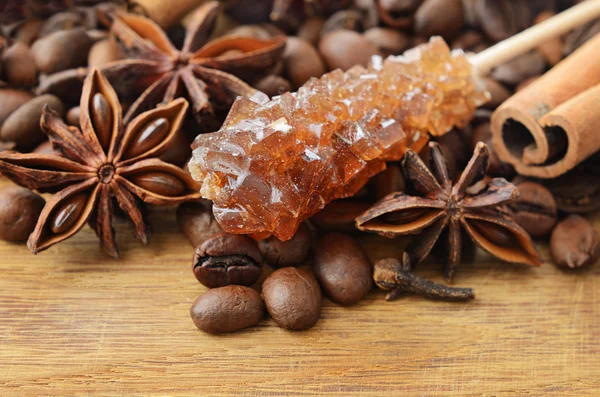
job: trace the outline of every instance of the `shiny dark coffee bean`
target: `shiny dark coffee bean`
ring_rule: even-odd
[[[262,295],[267,309],[270,315],[280,327],[290,330],[302,330],[314,326],[320,317],[321,311],[321,290],[317,281],[311,271],[303,268],[287,267],[274,271],[264,282],[262,288]]]
[[[325,293],[332,301],[344,305],[351,305],[356,303],[366,296],[372,288],[373,280],[373,270],[367,255],[357,241],[348,235],[337,233],[328,233],[321,238],[315,250],[313,268],[315,275]]]
[[[210,288],[215,288],[233,284],[238,285],[250,286],[256,282],[262,273],[262,256],[255,241],[245,235],[220,234],[205,241],[196,249],[192,264],[192,268],[195,276],[202,284]]]
[[[15,242],[21,242],[26,240],[34,229],[38,220],[40,214],[45,204],[45,199],[25,188],[14,186],[10,186],[0,190],[0,240]]]
[[[558,223],[554,229],[551,236],[549,246],[553,262],[559,267],[570,268],[577,268],[591,264],[597,260],[600,253],[600,246],[597,233],[589,221],[579,215],[570,215]]]
[[[290,240],[283,242],[276,237],[272,236],[259,242],[258,245],[265,262],[271,266],[277,268],[291,266],[298,266],[302,265],[308,255],[311,245],[312,239],[312,235],[308,226],[304,223],[302,223],[296,233]]]
[[[177,210],[177,221],[180,229],[194,247],[201,245],[205,241],[214,236],[224,233],[223,229],[219,225],[214,216],[212,210],[212,206],[210,202],[190,202],[181,204]]]
[[[263,316],[264,312],[264,303],[259,293],[252,289],[244,286],[232,285],[222,287],[209,290],[198,297],[191,307],[190,312],[192,319],[197,327],[204,332],[216,334],[234,332],[257,324]]]
[[[532,182],[523,182],[518,185],[519,195],[516,199],[512,200],[509,204],[512,214],[513,219],[533,237],[541,237],[550,233],[557,221],[557,204],[551,192],[542,185]]]

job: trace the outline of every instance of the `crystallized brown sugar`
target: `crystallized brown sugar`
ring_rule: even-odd
[[[375,174],[385,169],[385,161],[399,160],[408,148],[419,151],[428,140],[428,133],[442,135],[454,126],[462,127],[469,122],[476,107],[487,101],[487,94],[476,84],[469,61],[461,51],[451,51],[441,38],[433,38],[430,42],[408,51],[401,56],[374,59],[368,70],[357,65],[346,72],[335,70],[317,79],[311,79],[295,93],[286,93],[269,101],[264,95],[237,99],[221,129],[217,132],[198,136],[190,166],[191,175],[202,184],[201,193],[203,197],[212,200],[215,217],[225,231],[263,237],[273,234],[283,241],[291,238],[302,221],[319,211],[332,200],[353,195]]]

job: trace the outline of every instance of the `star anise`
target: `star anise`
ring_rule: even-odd
[[[457,182],[453,185],[448,173],[448,169],[439,145],[430,142],[432,170],[431,172],[415,151],[408,150],[403,161],[404,172],[416,192],[415,196],[404,193],[393,193],[385,197],[356,219],[356,225],[360,230],[374,232],[387,237],[410,235],[418,235],[412,245],[408,247],[403,258],[403,266],[409,270],[427,256],[442,233],[447,228],[449,250],[445,271],[446,279],[451,280],[460,261],[464,229],[473,241],[481,247],[502,260],[536,266],[541,265],[542,261],[529,234],[519,226],[502,207],[503,203],[515,198],[518,193],[517,187],[502,178],[484,179],[489,162],[489,149],[483,142],[478,143],[471,159]]]
[[[199,187],[189,174],[181,169],[158,159],[176,135],[187,110],[188,105],[185,99],[177,99],[167,105],[145,112],[126,125],[123,125],[121,110],[116,93],[102,74],[95,68],[85,80],[80,105],[80,129],[67,126],[55,113],[45,107],[40,124],[54,146],[63,156],[34,153],[24,154],[12,152],[0,152],[0,172],[21,186],[42,191],[56,193],[43,209],[35,229],[28,241],[29,247],[35,254],[74,235],[88,222],[95,230],[106,253],[114,257],[118,256],[112,225],[113,198],[135,225],[137,237],[146,245],[149,237],[149,227],[143,217],[140,200],[156,205],[173,204],[199,199]]]
[[[120,12],[114,13],[111,31],[123,49],[128,59],[113,62],[103,67],[102,71],[117,90],[122,102],[129,103],[135,99],[124,118],[125,123],[146,109],[152,108],[161,102],[168,103],[175,98],[184,96],[190,100],[193,113],[199,121],[211,121],[215,111],[228,110],[237,96],[251,96],[257,91],[242,80],[263,74],[275,65],[282,53],[285,45],[285,37],[263,40],[253,38],[226,36],[208,41],[221,7],[217,1],[211,1],[198,8],[189,23],[182,50],[178,50],[171,42],[164,31],[153,21],[143,16]],[[62,97],[86,73],[85,68],[55,74],[41,84],[37,91],[54,93]]]

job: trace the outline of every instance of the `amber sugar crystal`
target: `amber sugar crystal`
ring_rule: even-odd
[[[201,195],[213,201],[214,215],[224,230],[231,233],[251,234],[258,239],[273,234],[283,241],[290,239],[302,221],[319,211],[332,200],[353,195],[374,175],[383,170],[387,161],[399,160],[408,148],[419,151],[428,140],[428,134],[442,135],[454,126],[462,127],[471,120],[474,110],[487,100],[487,95],[477,84],[468,60],[461,51],[451,51],[441,38],[432,38],[430,42],[385,60],[375,57],[368,68],[357,66],[345,72],[335,70],[317,79],[311,79],[295,93],[286,93],[269,101],[265,95],[237,99],[221,129],[214,133],[201,135],[196,139],[190,169],[192,176],[202,184]]]

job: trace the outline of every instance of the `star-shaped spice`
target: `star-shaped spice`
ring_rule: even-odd
[[[446,279],[451,280],[461,257],[463,235],[461,229],[464,229],[474,242],[495,256],[503,260],[537,266],[541,265],[542,261],[528,233],[521,228],[502,207],[502,204],[514,198],[518,193],[517,187],[502,178],[484,179],[489,162],[489,148],[483,143],[478,143],[471,159],[456,184],[452,185],[446,163],[438,144],[430,143],[432,168],[431,172],[415,151],[408,150],[403,161],[404,172],[415,191],[415,195],[404,193],[392,193],[374,205],[356,220],[356,225],[360,230],[374,232],[387,237],[410,235],[417,235],[413,244],[408,247],[403,258],[403,266],[408,269],[420,262],[427,256],[442,233],[447,228],[449,250],[445,271]]]
[[[184,96],[190,100],[193,113],[199,121],[211,121],[216,111],[228,110],[237,96],[252,96],[257,91],[241,79],[255,78],[265,73],[276,64],[284,50],[285,37],[263,40],[253,38],[227,36],[208,41],[221,6],[214,0],[203,5],[196,10],[189,24],[182,49],[178,50],[171,42],[164,31],[153,21],[145,17],[119,11],[114,15],[111,31],[123,49],[127,59],[112,62],[101,69],[118,91],[119,97],[124,103],[131,103],[131,99],[136,99],[124,117],[126,123],[138,114],[161,103],[168,103],[175,98]],[[85,70],[79,69],[55,74],[41,84],[37,92],[50,92],[58,95],[74,86],[74,82],[85,74]]]
[[[67,126],[54,112],[46,108],[42,114],[41,125],[54,147],[62,156],[34,153],[25,154],[10,152],[0,152],[0,173],[22,186],[43,191],[56,193],[43,209],[36,227],[28,241],[29,247],[35,254],[74,235],[88,222],[95,230],[105,251],[114,258],[118,256],[112,225],[113,198],[134,223],[137,236],[145,245],[148,241],[149,227],[143,217],[140,200],[156,205],[173,204],[199,199],[199,186],[188,173],[177,167],[159,160],[159,156],[166,150],[178,131],[188,107],[186,99],[178,99],[164,106],[143,113],[124,126],[120,107],[116,93],[102,74],[95,68],[85,80],[80,105],[81,109],[80,120],[81,129]]]

